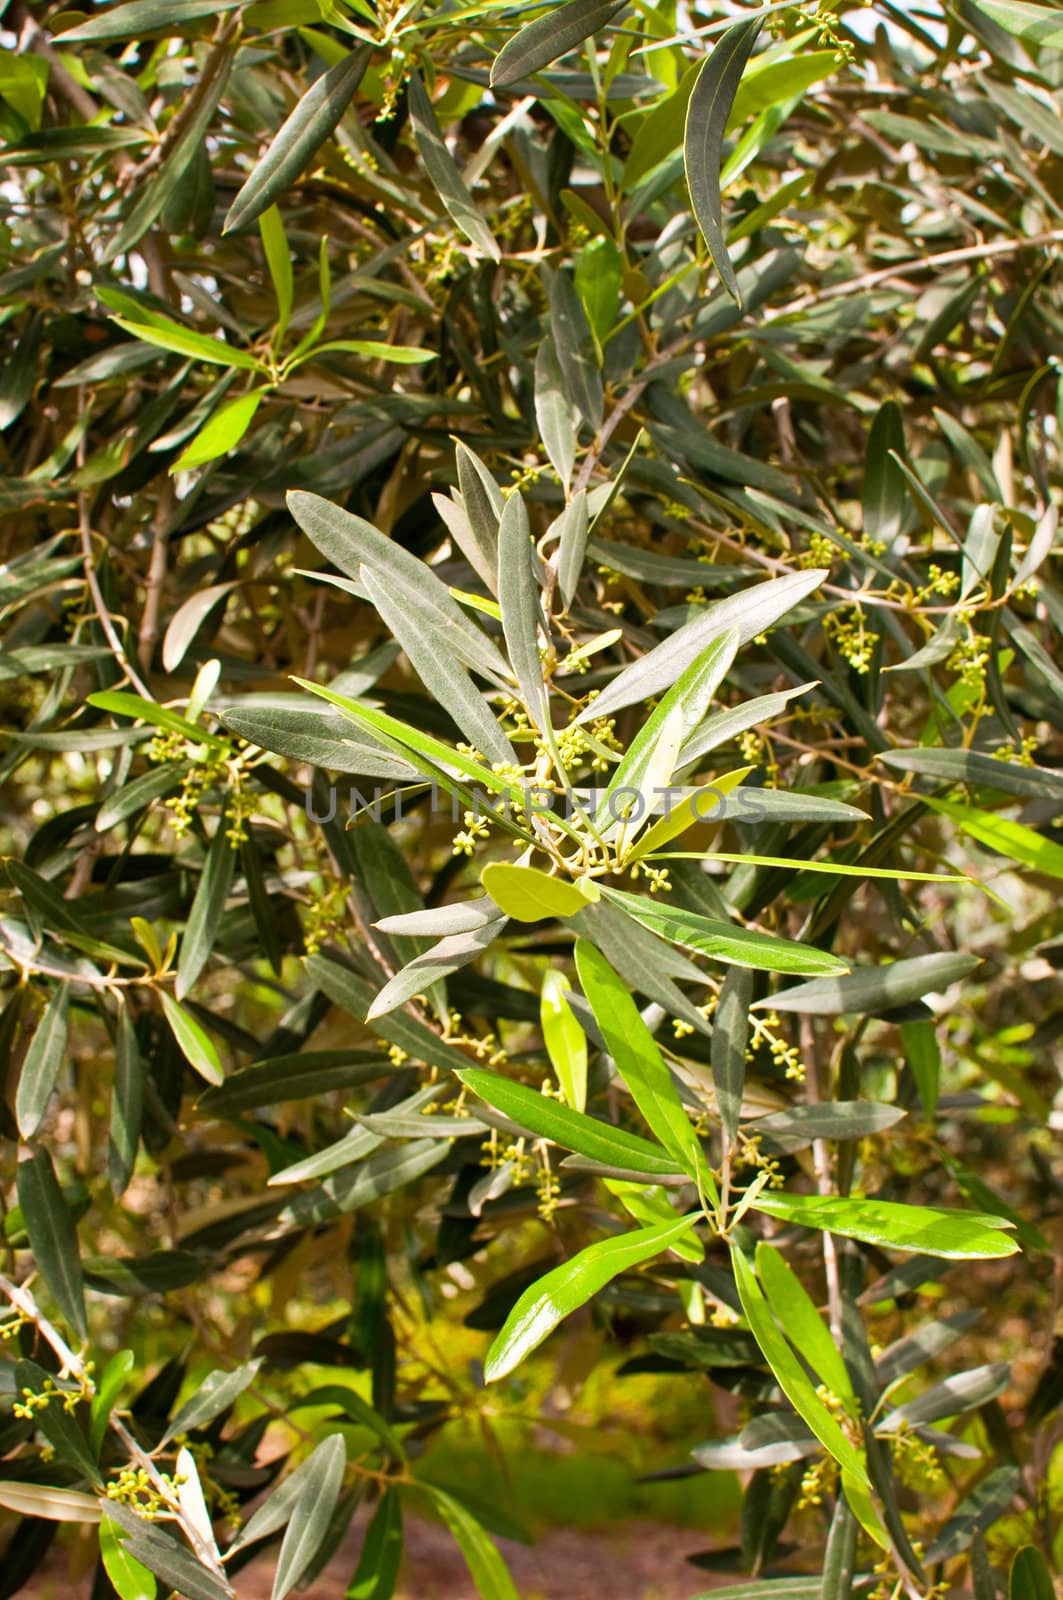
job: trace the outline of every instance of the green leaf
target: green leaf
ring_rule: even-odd
[[[600,1164],[650,1176],[673,1176],[685,1168],[658,1146],[638,1136],[567,1107],[529,1087],[481,1068],[470,1067],[457,1073],[462,1082],[489,1105],[522,1128]]]
[[[858,1414],[858,1407],[846,1366],[829,1330],[804,1286],[778,1250],[763,1241],[757,1245],[755,1261],[757,1274],[772,1312],[786,1336],[825,1385],[844,1402],[854,1419]]]
[[[186,1011],[174,998],[161,989],[159,995],[164,1013],[177,1044],[188,1063],[211,1085],[222,1084],[224,1073],[218,1053],[210,1037],[200,1023]]]
[[[176,1001],[182,1001],[198,979],[212,952],[232,882],[236,853],[228,831],[228,824],[224,812],[218,820],[197,886],[181,945],[175,988]]]
[[[850,1600],[856,1559],[858,1523],[844,1496],[839,1496],[835,1503],[824,1553],[822,1586],[816,1600]]]
[[[638,840],[628,859],[638,861],[652,854],[699,823],[718,819],[726,815],[726,797],[741,784],[754,768],[748,766],[714,777],[710,784],[696,788],[677,804],[667,804],[665,813]],[[706,817],[706,794],[710,801]]]
[[[942,952],[901,960],[883,967],[858,969],[840,977],[824,977],[780,992],[763,1001],[756,1002],[754,1009],[769,1007],[777,1011],[821,1015],[866,1014],[876,1015],[896,1009],[933,992],[940,992],[972,973],[981,963],[979,957]]]
[[[1054,49],[1063,47],[1063,12],[1060,8],[1027,3],[1023,0],[973,0],[974,4],[1005,31],[1031,43]]]
[[[709,605],[699,615],[626,668],[574,719],[576,723],[608,715],[630,704],[645,701],[669,688],[710,643],[733,628],[737,630],[743,645],[764,632],[822,583],[828,572],[824,569],[813,569],[770,580]]]
[[[659,101],[638,123],[623,170],[622,185],[624,191],[629,194],[642,178],[682,146],[686,113],[691,93],[704,64],[699,61],[691,64],[684,72],[677,89]]]
[[[903,1250],[953,1259],[977,1259],[1003,1257],[1016,1253],[1019,1247],[1005,1230],[1011,1227],[1009,1220],[993,1215],[902,1204],[871,1199],[810,1195],[796,1195],[761,1191],[752,1202],[754,1209],[800,1226],[815,1228],[872,1243],[887,1249]]]
[[[556,968],[549,968],[543,976],[540,1005],[540,1021],[547,1052],[568,1106],[579,1113],[586,1111],[588,1053],[586,1037],[566,998],[570,986],[565,974]]]
[[[376,777],[406,780],[416,776],[416,770],[409,762],[389,752],[387,748],[367,734],[360,739],[355,736],[350,720],[333,708],[306,696],[277,696],[264,703],[248,698],[222,710],[221,719],[227,729],[261,748],[311,765],[363,777]]]
[[[552,337],[548,335],[539,344],[534,371],[534,408],[540,434],[549,459],[567,494],[574,464],[579,422],[576,408],[571,402]]]
[[[715,1183],[670,1072],[630,993],[602,954],[587,940],[579,939],[574,949],[578,977],[606,1046],[639,1109],[657,1139],[716,1204]]]
[[[941,1054],[936,1032],[933,1024],[924,1020],[901,1024],[901,1037],[906,1059],[912,1072],[927,1119],[932,1121],[936,1114],[941,1076]]]
[[[559,521],[559,539],[557,559],[558,586],[566,608],[570,607],[575,598],[584,562],[588,539],[589,524],[587,494],[581,488],[566,507]]]
[[[219,1087],[208,1090],[201,1098],[200,1106],[211,1115],[227,1116],[258,1108],[346,1090],[384,1076],[390,1069],[386,1056],[372,1051],[349,1048],[330,1052],[314,1051],[284,1055],[263,1060],[230,1075]]]
[[[93,1449],[98,1455],[114,1408],[122,1389],[135,1367],[135,1355],[131,1349],[126,1348],[118,1351],[107,1363],[96,1382],[91,1404],[90,1441]]]
[[[1008,1362],[998,1361],[954,1374],[881,1417],[877,1427],[884,1433],[894,1431],[904,1425],[919,1427],[948,1418],[961,1416],[978,1409],[1002,1393],[1011,1381],[1011,1370]]]
[[[223,233],[247,226],[284,195],[323,144],[335,130],[355,93],[371,57],[371,47],[362,44],[316,80],[300,99],[239,191],[225,219]]]
[[[1016,1464],[1004,1464],[990,1471],[958,1505],[926,1551],[927,1566],[951,1559],[969,1547],[976,1533],[991,1526],[1005,1513],[1012,1502],[1021,1483],[1020,1470]]]
[[[625,5],[627,0],[567,0],[559,6],[551,6],[540,16],[520,29],[503,47],[493,62],[490,78],[492,88],[511,86],[531,76],[561,57],[607,24]]]
[[[22,1064],[16,1096],[16,1118],[19,1132],[24,1139],[31,1138],[39,1126],[63,1065],[67,1049],[69,1001],[69,985],[62,984],[57,987],[38,1024]]]
[[[763,23],[760,18],[730,27],[714,47],[700,71],[688,102],[684,140],[685,167],[694,213],[721,280],[731,297],[740,305],[741,293],[725,240],[720,175],[723,159],[725,134],[740,80]]]
[[[710,643],[680,675],[642,727],[613,771],[602,802],[608,816],[602,825],[610,832],[623,831],[623,823],[616,820],[618,794],[631,789],[642,804],[642,818],[648,816],[659,791],[669,789],[684,745],[701,722],[733,662],[739,643],[739,634],[732,629]]]
[[[498,1549],[483,1527],[455,1495],[427,1482],[416,1482],[416,1489],[429,1497],[460,1548],[482,1600],[519,1600],[519,1596]]]
[[[1051,1574],[1043,1556],[1035,1547],[1028,1545],[1019,1550],[1015,1556],[1011,1568],[1009,1582],[1009,1600],[1053,1600],[1056,1592]]]
[[[512,766],[519,765],[517,755],[490,707],[476,688],[451,643],[447,623],[439,624],[432,604],[422,604],[418,595],[391,583],[383,574],[363,567],[361,579],[368,596],[394,637],[401,643],[412,666],[432,696],[445,707],[472,746],[492,762]]]
[[[87,1337],[83,1274],[75,1224],[63,1197],[49,1154],[44,1150],[37,1150],[32,1156],[19,1162],[15,1173],[18,1201],[37,1268],[64,1318],[82,1339]]]
[[[789,1110],[757,1117],[754,1131],[771,1151],[789,1153],[806,1147],[816,1139],[840,1140],[872,1136],[894,1125],[905,1117],[906,1113],[902,1107],[862,1100],[824,1102],[816,1105],[796,1106]],[[713,1038],[719,1025],[719,1006],[714,1017]]]
[[[261,1360],[254,1360],[227,1372],[219,1370],[212,1372],[197,1385],[196,1391],[172,1418],[160,1442],[160,1448],[180,1434],[192,1432],[210,1422],[229,1409],[240,1395],[253,1383],[262,1364]]]
[[[531,720],[541,733],[551,737],[549,705],[538,641],[541,606],[540,589],[533,564],[537,560],[533,548],[525,504],[519,492],[514,491],[506,502],[499,525],[499,596],[504,634],[511,665]]]
[[[237,8],[244,0],[131,0],[127,3],[111,6],[58,36],[64,46],[74,42],[101,42],[113,40],[133,39],[156,32],[179,34],[187,22],[220,14]]]
[[[186,769],[177,763],[168,762],[164,766],[155,768],[126,784],[105,801],[97,814],[94,826],[97,833],[103,833],[148,807],[157,799],[162,798],[180,786]]]
[[[119,691],[102,691],[88,697],[87,703],[101,709],[119,715],[138,719],[165,731],[179,734],[195,744],[206,745],[218,750],[225,749],[225,741],[209,733],[202,727],[168,708],[135,694]]]
[[[228,52],[219,63],[215,56],[186,103],[191,113],[173,125],[181,130],[168,149],[158,173],[138,184],[132,195],[132,202],[119,228],[107,242],[101,261],[108,264],[131,251],[161,215],[164,228],[169,220],[168,208],[179,201],[183,188],[201,172],[205,160],[208,205],[212,208],[213,196],[210,162],[206,155],[206,141],[227,84],[233,57]]]
[[[127,1005],[121,1004],[119,1011],[116,1032],[114,1081],[112,1091],[108,1160],[108,1177],[116,1196],[123,1194],[133,1174],[142,1124],[145,1068],[139,1052],[134,1025]]]
[[[491,681],[504,682],[510,677],[507,665],[494,643],[465,615],[430,568],[395,541],[388,539],[364,520],[313,494],[295,490],[286,497],[292,516],[313,544],[342,572],[356,581],[356,593],[366,596],[359,580],[363,564],[388,581],[419,597],[422,606],[430,605],[463,661]]]
[[[126,1551],[119,1526],[112,1518],[103,1515],[99,1535],[101,1560],[108,1577],[121,1600],[155,1600],[157,1589],[156,1581],[151,1572]]]
[[[603,416],[603,386],[590,327],[572,277],[566,269],[552,274],[549,285],[549,325],[554,346],[568,390],[586,423],[595,431],[601,428]]]
[[[699,1219],[697,1213],[665,1224],[596,1242],[536,1282],[520,1297],[492,1345],[485,1364],[485,1381],[496,1382],[522,1362],[565,1318],[589,1300],[619,1274],[663,1253],[674,1241],[683,1237]]]
[[[0,1481],[0,1505],[22,1517],[40,1518],[51,1521],[93,1524],[101,1521],[101,1501],[94,1496],[68,1489],[29,1482]]]
[[[264,388],[257,388],[226,402],[208,418],[171,468],[171,472],[188,471],[227,454],[238,446],[253,421],[263,399],[268,391]]]
[[[1044,837],[1026,824],[954,802],[924,796],[923,803],[936,812],[947,817],[965,834],[994,851],[1034,870],[1056,878],[1063,878],[1063,847]]]
[[[884,544],[890,550],[900,532],[907,504],[906,480],[891,452],[903,457],[906,448],[902,416],[896,403],[890,399],[882,405],[876,415],[869,435],[862,488],[863,530],[867,538]]]
[[[728,122],[729,131],[734,131],[750,117],[797,100],[811,87],[836,73],[841,63],[838,52],[830,48],[797,53],[777,59],[757,60],[741,82],[735,96]]]
[[[797,974],[848,973],[847,963],[828,952],[769,935],[761,934],[675,907],[656,899],[605,888],[603,894],[651,932],[682,947],[720,962],[765,971]],[[798,991],[783,991],[783,995]]]
[[[63,1464],[77,1475],[97,1485],[101,1484],[100,1473],[81,1423],[81,1407],[75,1412],[68,1411],[65,1403],[54,1401],[42,1408],[35,1416],[35,1424]],[[51,1375],[33,1361],[23,1359],[15,1361],[13,1378],[16,1394],[42,1394]]]
[[[485,890],[502,912],[519,922],[534,922],[549,918],[567,918],[584,909],[593,896],[585,893],[578,885],[564,879],[553,877],[538,869],[513,863],[498,862],[486,864],[480,876]]]
[[[502,258],[500,248],[473,200],[459,170],[444,141],[430,100],[416,71],[410,69],[406,81],[410,118],[425,171],[453,222],[480,253],[497,262]]]
[[[115,289],[101,288],[96,291],[98,300],[113,311],[112,322],[138,339],[172,353],[218,365],[266,374],[262,363],[248,351],[209,336],[196,333],[162,314],[149,311],[129,295]]]
[[[777,1326],[751,1267],[740,1250],[732,1244],[731,1259],[743,1312],[754,1336],[785,1396],[832,1457],[860,1484],[867,1485],[867,1469],[862,1455],[854,1448],[834,1417],[817,1394],[798,1359]]]
[[[1024,765],[962,749],[942,748],[922,748],[910,750],[893,750],[880,752],[880,759],[892,768],[952,782],[960,782],[1022,796],[1050,798],[1063,803],[1063,774],[1050,769]]]
[[[0,378],[0,431],[6,430],[22,413],[31,398],[37,375],[37,366],[43,328],[43,318],[38,313],[33,316]]]
[[[299,1227],[312,1227],[365,1206],[396,1190],[408,1187],[447,1156],[452,1146],[451,1139],[429,1137],[384,1149],[352,1167],[338,1171],[318,1187],[295,1198],[280,1213],[281,1222]],[[425,1129],[431,1130],[432,1122],[424,1118]]]
[[[752,996],[752,977],[747,969],[737,967],[729,970],[720,989],[713,1019],[711,1046],[711,1064],[713,1080],[721,1121],[731,1142],[736,1138],[745,1081],[745,1060],[749,1034],[749,1013]]]
[[[403,1553],[403,1526],[401,1501],[396,1488],[388,1488],[383,1493],[365,1533],[358,1566],[345,1594],[345,1600],[391,1600],[397,1580]]]
[[[317,1446],[310,1457],[299,1497],[292,1511],[278,1557],[270,1600],[282,1600],[299,1582],[310,1566],[328,1530],[329,1523],[341,1490],[347,1462],[345,1442],[340,1435],[332,1435]]]

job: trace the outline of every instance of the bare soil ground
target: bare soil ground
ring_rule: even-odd
[[[705,1549],[709,1541],[703,1531],[643,1522],[628,1522],[607,1533],[573,1529],[553,1529],[532,1546],[505,1540],[497,1540],[523,1600],[689,1600],[711,1589],[712,1581],[685,1562],[686,1556]],[[408,1515],[405,1520],[406,1558],[396,1600],[478,1600],[478,1593],[452,1537],[442,1526]],[[362,1529],[356,1524],[354,1535],[307,1594],[305,1600],[341,1600],[357,1562]],[[235,1581],[240,1600],[269,1600],[272,1571],[269,1562],[249,1564]]]
[[[712,1538],[699,1530],[643,1521],[625,1521],[607,1532],[554,1528],[533,1545],[497,1540],[522,1600],[693,1600],[721,1584],[688,1564],[685,1557],[707,1548]],[[395,1600],[479,1600],[478,1593],[451,1535],[438,1524],[407,1514],[405,1519],[406,1557]],[[28,1600],[88,1600],[90,1580],[72,1581],[65,1557],[56,1551],[21,1593]],[[347,1541],[321,1577],[298,1600],[341,1600],[357,1565],[362,1535],[362,1521],[360,1517]],[[244,1567],[235,1580],[238,1600],[270,1600],[275,1555]]]

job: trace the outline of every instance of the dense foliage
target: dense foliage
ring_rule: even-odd
[[[556,1372],[569,1399],[603,1366],[614,1412],[639,1374],[670,1375],[704,1439],[685,1464],[711,1498],[722,1474],[742,1474],[741,1528],[705,1564],[750,1598],[1049,1595],[1063,1562],[1053,1241],[1061,1191],[1050,1140],[1058,1077],[1063,679],[1053,646],[1063,606],[1052,572],[1062,468],[1063,10],[1023,0],[697,7],[582,0],[555,7],[347,0],[136,0],[87,13],[8,0],[0,15],[3,604],[5,857],[0,918],[4,1143],[0,1499],[9,1528],[0,1594],[29,1593],[64,1544],[95,1598],[226,1600],[248,1558],[275,1546],[274,1600],[314,1580],[359,1520],[350,1596],[389,1600],[400,1566],[404,1507],[443,1519],[486,1600],[516,1595],[494,1539],[511,1521],[426,1467],[427,1448],[449,1429],[541,1415]]]

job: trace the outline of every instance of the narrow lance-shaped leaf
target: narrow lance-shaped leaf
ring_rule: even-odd
[[[1009,1583],[1009,1600],[1054,1600],[1056,1592],[1051,1574],[1041,1552],[1029,1544],[1018,1551],[1012,1564]]]
[[[187,102],[192,109],[192,116],[183,124],[158,173],[138,184],[133,194],[132,202],[121,225],[108,242],[101,258],[103,264],[109,264],[132,249],[180,192],[180,187],[194,172],[195,164],[204,154],[208,135],[227,83],[233,57],[228,53],[219,64],[214,56],[213,71],[209,65]]]
[[[642,815],[647,816],[660,791],[668,788],[679,760],[680,751],[702,719],[733,661],[738,647],[739,635],[734,629],[711,642],[680,676],[649,717],[614,770],[607,787],[604,802],[609,814],[603,825],[608,827],[618,811],[617,799],[625,789],[634,791],[642,806]]]
[[[318,1445],[311,1457],[299,1497],[292,1511],[278,1557],[270,1600],[282,1600],[296,1586],[307,1571],[327,1533],[331,1516],[339,1497],[346,1465],[346,1447],[342,1436],[334,1434]]]
[[[524,26],[505,44],[492,65],[490,80],[492,88],[509,86],[529,77],[565,54],[608,23],[615,14],[622,9],[627,0],[567,0],[563,5],[550,7],[539,17]]]
[[[891,451],[903,456],[905,449],[903,422],[899,408],[894,401],[886,401],[876,415],[869,434],[862,490],[863,527],[866,538],[883,543],[890,549],[901,529],[907,499],[906,482]]]
[[[183,1000],[200,975],[212,952],[231,885],[236,857],[233,843],[229,837],[227,820],[223,812],[218,820],[197,887],[181,944],[175,992],[178,1001]]]
[[[134,1025],[127,1005],[123,1003],[120,1007],[116,1031],[115,1068],[112,1092],[108,1162],[108,1175],[116,1196],[123,1194],[132,1176],[140,1135],[143,1110],[144,1066],[139,1053]]]
[[[903,1250],[955,1259],[972,1259],[1002,1257],[1016,1253],[1019,1247],[1006,1231],[1012,1226],[1009,1220],[995,1215],[902,1204],[871,1199],[760,1192],[753,1202],[754,1209],[793,1223],[863,1240],[887,1249]]]
[[[687,108],[684,149],[687,178],[695,216],[723,284],[733,299],[741,305],[741,293],[725,240],[720,179],[725,132],[741,77],[762,25],[759,19],[738,24],[727,31],[714,47],[696,80]]]
[[[46,1286],[54,1298],[63,1316],[81,1338],[87,1337],[83,1274],[75,1224],[67,1207],[49,1155],[45,1150],[40,1150],[18,1164],[16,1175],[17,1197],[36,1264]]]
[[[861,1484],[867,1485],[867,1470],[863,1460],[817,1393],[796,1356],[777,1326],[751,1267],[740,1250],[732,1245],[731,1257],[742,1308],[751,1329],[784,1394],[827,1451]]]
[[[244,1364],[230,1372],[214,1371],[201,1382],[196,1391],[172,1418],[160,1443],[160,1448],[179,1434],[186,1433],[203,1426],[227,1410],[254,1380],[262,1364],[259,1359]]]
[[[283,195],[338,125],[358,86],[372,53],[371,47],[362,45],[316,80],[298,102],[239,191],[226,217],[223,232],[246,226]]]
[[[714,639],[734,627],[744,645],[764,632],[822,583],[827,574],[826,568],[791,573],[759,584],[711,604],[690,622],[627,667],[573,720],[577,723],[613,713],[624,706],[644,701],[668,688]]]
[[[662,1253],[691,1229],[699,1218],[694,1214],[665,1224],[603,1240],[585,1248],[569,1261],[545,1275],[521,1296],[491,1347],[484,1367],[487,1382],[498,1381],[527,1357],[570,1314],[584,1304],[617,1275]]]
[[[495,261],[501,260],[501,250],[471,197],[459,170],[444,141],[430,100],[416,71],[411,71],[406,81],[410,116],[424,168],[453,222],[480,253]]]
[[[227,454],[238,446],[250,427],[267,392],[266,388],[257,388],[224,403],[211,414],[170,469],[173,473],[189,471]]]
[[[483,1526],[456,1496],[436,1486],[421,1482],[418,1490],[428,1495],[459,1547],[482,1600],[519,1600],[519,1596],[503,1558]]]
[[[948,953],[933,953],[903,960],[882,967],[859,969],[841,976],[819,978],[773,995],[769,1000],[756,1002],[754,1010],[768,1005],[773,1010],[817,1015],[876,1014],[902,1006],[929,993],[943,990],[972,972],[980,963],[979,957]]]
[[[540,434],[551,464],[557,473],[563,489],[567,492],[574,464],[578,417],[569,397],[552,337],[548,335],[541,342],[536,356],[534,378],[534,407]]]
[[[803,1284],[777,1249],[762,1241],[756,1249],[756,1272],[772,1311],[786,1335],[823,1382],[847,1405],[855,1418],[857,1405],[848,1371],[831,1334]]]
[[[641,1112],[657,1139],[698,1183],[713,1203],[718,1201],[715,1183],[671,1074],[630,993],[602,954],[588,941],[580,939],[574,950],[579,979],[607,1048]]]
[[[379,572],[363,566],[361,580],[367,594],[386,624],[402,645],[412,666],[432,695],[445,707],[472,746],[494,763],[518,765],[518,758],[496,717],[475,686],[449,639],[445,621],[440,625],[431,609],[420,605],[417,595],[402,591]]]
[[[606,888],[604,895],[645,928],[674,944],[724,963],[760,970],[796,974],[834,974],[848,972],[847,964],[831,953],[771,935],[763,934],[642,896]]]
[[[468,1068],[458,1074],[462,1082],[494,1109],[529,1131],[599,1163],[653,1176],[672,1176],[683,1170],[681,1165],[661,1148],[645,1139],[567,1107],[529,1087],[482,1068]]]
[[[549,706],[538,642],[538,628],[540,612],[540,592],[533,565],[534,556],[525,504],[519,492],[514,491],[506,502],[499,528],[499,595],[504,633],[511,665],[532,720],[541,733],[550,735]]]
[[[101,1561],[111,1583],[121,1600],[155,1600],[157,1589],[156,1579],[150,1571],[126,1551],[119,1526],[113,1519],[104,1516],[101,1522],[99,1536]]]
[[[56,990],[40,1019],[24,1058],[16,1095],[16,1118],[19,1131],[23,1138],[29,1138],[36,1132],[55,1086],[66,1052],[68,1029],[69,986],[63,983]]]
[[[211,1039],[201,1024],[172,997],[160,989],[159,995],[163,1010],[174,1037],[182,1053],[191,1066],[210,1084],[217,1085],[223,1081],[224,1074],[217,1051]]]
[[[403,1552],[403,1525],[401,1501],[397,1489],[389,1488],[382,1495],[366,1531],[357,1569],[347,1589],[345,1600],[391,1600],[397,1580]]]
[[[578,1112],[583,1113],[586,1107],[588,1054],[586,1037],[566,997],[570,986],[564,974],[558,968],[550,968],[544,975],[541,993],[540,1011],[541,1025],[548,1054],[568,1105]]]
[[[736,1138],[745,1080],[745,1057],[749,1033],[748,1015],[752,996],[753,979],[748,969],[734,967],[729,969],[720,990],[714,1015],[711,1045],[711,1067],[721,1121],[731,1142]]]

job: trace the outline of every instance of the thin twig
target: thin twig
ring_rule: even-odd
[[[827,301],[857,293],[908,273],[926,271],[970,261],[986,259],[1016,253],[1025,249],[1063,242],[1063,229],[1056,229],[1025,237],[1000,240],[909,259],[856,277],[811,293],[767,313],[765,320],[771,322],[797,313]]]

